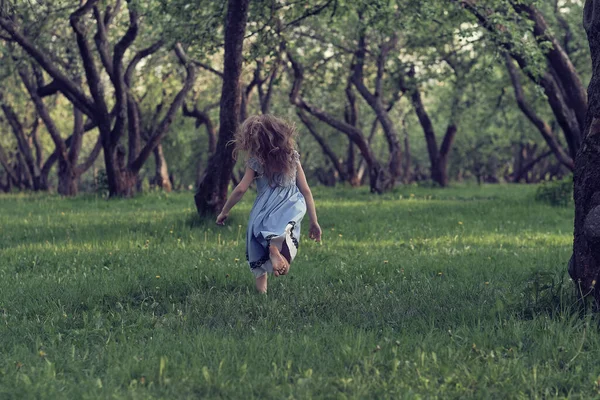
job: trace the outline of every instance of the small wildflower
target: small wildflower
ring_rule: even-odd
[[[410,196],[411,197],[415,197],[415,195],[411,193]]]
[[[441,276],[443,275],[443,272],[437,272],[439,273],[436,275]]]
[[[170,234],[173,234],[173,230],[170,230]]]
[[[462,221],[458,221],[459,226],[460,225],[463,225],[463,222]]]
[[[44,358],[48,355],[47,354],[45,351],[41,350],[40,349],[38,355],[43,358]]]
[[[209,258],[209,261],[213,261],[216,259],[213,258]]]
[[[160,275],[156,275],[156,279],[160,279],[161,276]]]
[[[230,274],[226,274],[226,278],[229,278],[230,276]]]
[[[60,214],[64,216],[66,214],[64,212],[60,212],[62,213]]]
[[[331,231],[335,231],[335,228],[331,228]]]
[[[383,262],[384,264],[388,264],[390,262],[388,260],[384,260]]]
[[[142,376],[139,381],[140,383],[140,384],[144,385],[146,382],[146,380],[144,376]]]
[[[343,237],[343,235],[341,234],[337,235],[340,237]]]
[[[381,349],[380,345],[377,345],[375,349],[373,351],[374,353],[380,351]]]
[[[239,262],[239,258],[234,258],[234,262]]]
[[[15,366],[17,370],[20,370],[24,365],[24,364],[18,361],[16,363],[15,361]]]
[[[485,285],[489,285],[489,282],[487,281],[486,280]]]
[[[67,318],[68,317],[66,313],[63,313],[63,318]]]

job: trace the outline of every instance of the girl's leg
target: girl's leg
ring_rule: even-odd
[[[268,274],[264,274],[256,278],[256,289],[257,289],[259,293],[266,293],[267,291],[267,286]]]

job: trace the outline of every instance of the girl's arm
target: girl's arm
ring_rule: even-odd
[[[231,194],[223,207],[221,213],[217,216],[216,223],[219,225],[224,225],[224,222],[227,218],[230,210],[241,200],[253,181],[255,176],[255,172],[250,168],[246,167],[245,173],[242,179],[238,185],[234,188]]]
[[[305,198],[307,207],[307,211],[309,215],[310,221],[309,237],[317,241],[320,241],[322,232],[320,227],[318,223],[315,205],[311,190],[307,182],[305,174],[302,167],[298,161],[297,185],[301,193]]]

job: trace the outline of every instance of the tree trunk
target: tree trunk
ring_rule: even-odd
[[[600,306],[600,291],[597,284],[600,271],[600,0],[586,0],[584,8],[584,26],[587,33],[592,58],[593,74],[588,89],[588,109],[586,119],[586,128],[583,143],[575,160],[574,187],[575,212],[573,254],[569,263],[569,273],[582,297],[593,293],[596,302],[596,306]]]
[[[376,88],[374,93],[369,90],[365,84],[363,71],[366,54],[366,39],[364,30],[359,37],[358,49],[355,53],[355,61],[351,81],[364,99],[368,103],[375,113],[383,129],[388,145],[390,156],[388,167],[390,178],[390,185],[392,188],[402,171],[402,160],[401,147],[395,127],[381,98],[381,81],[384,69],[384,65],[387,55],[391,49],[395,47],[397,40],[395,36],[387,43],[381,46],[381,53],[377,61],[379,71],[377,80],[375,84]],[[350,85],[346,90],[347,95],[349,98],[353,96]]]
[[[242,69],[242,54],[244,37],[248,13],[249,0],[229,0],[225,25],[225,41],[223,81],[220,105],[220,117],[219,136],[215,153],[210,158],[205,176],[199,186],[195,197],[195,201],[198,213],[202,216],[219,213],[226,200],[228,187],[234,164],[232,155],[233,147],[228,145],[239,125],[241,96],[240,89],[240,77]]]
[[[411,100],[419,121],[423,130],[427,146],[428,153],[430,161],[431,179],[443,187],[448,186],[447,166],[448,156],[457,131],[457,126],[452,122],[448,126],[442,142],[442,146],[438,149],[436,137],[432,121],[423,103],[420,91],[417,86],[409,90],[402,78],[400,84],[404,93],[411,90]],[[414,76],[414,69],[411,69],[408,75],[412,79]]]
[[[450,124],[447,128],[440,150],[439,150],[437,159],[435,165],[435,170],[432,169],[432,176],[433,180],[443,187],[448,186],[449,181],[447,172],[448,156],[453,142],[456,135],[457,129],[456,125]]]
[[[410,143],[408,131],[406,127],[406,119],[402,119],[402,124],[404,136],[404,149],[405,155],[404,160],[403,183],[407,184],[411,183],[412,179],[411,164],[411,156]]]
[[[164,156],[162,144],[158,144],[154,150],[155,166],[155,176],[154,178],[155,184],[162,188],[166,192],[171,192],[172,188],[171,181],[170,182],[166,159]]]
[[[73,168],[71,164],[60,159],[58,165],[58,183],[57,192],[64,196],[72,196],[76,195],[78,191],[77,182],[78,177]]]
[[[293,56],[288,51],[287,56],[292,65],[294,73],[294,82],[289,97],[291,103],[295,105],[298,109],[306,111],[318,119],[341,132],[347,135],[349,139],[355,143],[368,166],[371,192],[380,194],[392,187],[392,181],[375,156],[369,144],[360,129],[334,117],[323,110],[305,101],[300,95],[300,90],[304,79],[303,66],[295,60]]]
[[[346,165],[345,177],[340,177],[344,180],[346,180],[354,187],[359,186],[360,182],[355,165],[355,147],[351,139],[349,140],[347,152]],[[358,106],[356,102],[356,97],[351,88],[351,83],[349,82],[346,91],[347,100],[345,115],[345,119],[347,123],[355,127],[358,125]]]

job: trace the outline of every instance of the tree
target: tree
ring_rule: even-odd
[[[173,99],[160,121],[153,129],[146,144],[141,148],[139,116],[135,98],[131,92],[132,77],[137,64],[143,59],[155,53],[164,43],[160,40],[137,52],[125,67],[125,55],[138,36],[140,28],[140,15],[132,0],[127,0],[128,20],[126,31],[112,47],[110,41],[109,30],[122,2],[117,0],[115,7],[107,6],[103,12],[100,8],[98,0],[89,0],[69,15],[69,23],[75,35],[78,49],[85,73],[87,87],[91,97],[84,91],[79,83],[70,78],[62,69],[60,63],[56,61],[59,57],[36,44],[19,25],[17,15],[0,15],[0,28],[49,74],[53,81],[38,91],[41,96],[60,91],[84,114],[94,121],[99,129],[103,151],[110,196],[130,196],[135,193],[138,175],[144,164],[166,134],[175,114],[181,106],[187,94],[191,89],[195,80],[195,67],[188,60],[183,48],[179,45],[174,46],[175,54],[187,70],[183,86]],[[95,50],[88,40],[90,14],[92,15],[96,30],[94,37]],[[107,74],[112,85],[113,94],[106,89],[102,77],[102,72]],[[128,135],[128,150],[127,155],[120,142],[126,131]],[[114,106],[109,109],[114,98]]]
[[[569,263],[569,272],[577,287],[581,296],[594,295],[596,306],[600,306],[600,292],[598,282],[600,271],[600,0],[586,0],[584,8],[584,25],[589,43],[593,67],[593,75],[588,87],[588,105],[583,142],[575,161],[574,184],[575,215],[574,230],[573,254]]]
[[[548,103],[557,121],[561,127],[568,145],[571,158],[575,157],[581,143],[585,120],[585,110],[587,106],[585,90],[578,72],[568,54],[553,34],[542,12],[530,1],[504,0],[495,5],[488,2],[479,2],[475,0],[451,0],[469,11],[477,21],[490,35],[493,42],[504,51],[508,52],[530,79],[541,87],[546,95]],[[522,44],[524,38],[517,33],[524,33],[520,25],[527,27],[532,26],[533,42]],[[536,56],[543,57],[544,62],[536,61]]]
[[[229,0],[228,3],[225,24],[225,36],[223,82],[220,102],[219,133],[215,152],[209,160],[206,174],[198,187],[195,197],[195,202],[198,212],[201,216],[219,213],[227,199],[227,192],[234,165],[232,154],[233,148],[229,145],[239,125],[241,100],[240,83],[240,78],[242,70],[242,52],[248,14],[249,0]]]

